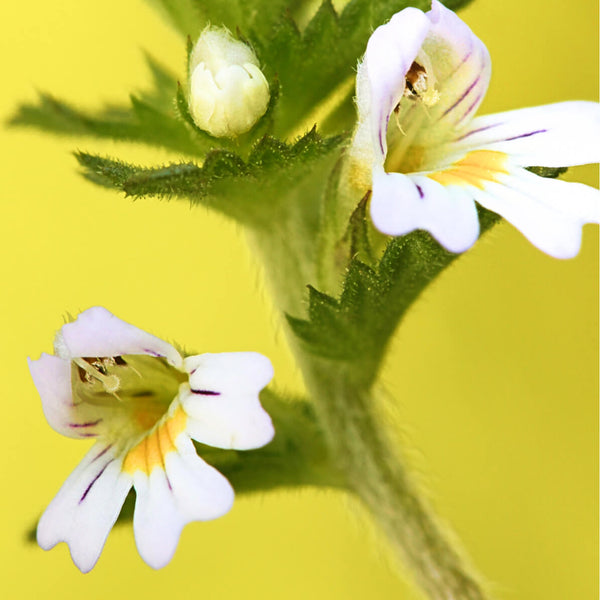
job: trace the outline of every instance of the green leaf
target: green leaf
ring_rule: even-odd
[[[23,104],[9,121],[9,125],[36,127],[56,134],[71,135],[80,135],[124,141],[138,142],[171,150],[188,155],[202,155],[218,142],[208,135],[190,131],[186,125],[177,118],[174,111],[170,114],[162,112],[142,97],[131,96],[131,109],[124,107],[108,107],[96,113],[80,110],[65,102],[42,92],[38,104]]]
[[[527,168],[527,170],[539,176],[547,178],[557,178],[561,175],[568,171],[568,167],[550,167],[536,166],[532,166]]]
[[[196,0],[146,0],[150,5],[157,9],[162,16],[183,35],[198,36],[202,28],[207,24],[201,8],[201,3]]]
[[[169,198],[184,198],[194,203],[204,203],[242,222],[252,222],[263,219],[272,221],[273,203],[286,201],[284,191],[309,172],[316,163],[327,157],[341,145],[343,138],[337,137],[323,139],[313,129],[293,144],[288,144],[266,135],[255,144],[246,161],[236,153],[223,150],[214,150],[208,153],[202,166],[192,163],[177,163],[159,167],[147,168],[85,153],[77,153],[76,157],[83,169],[84,176],[97,184],[120,189],[130,196],[138,197],[155,196]]]
[[[173,98],[177,85],[177,76],[169,69],[160,63],[148,52],[144,52],[145,59],[152,78],[150,88],[137,94],[146,103],[167,114],[172,113],[173,109]]]
[[[310,353],[332,359],[350,361],[360,365],[365,380],[373,381],[388,342],[397,325],[408,309],[425,288],[458,256],[447,251],[436,242],[426,231],[416,231],[404,236],[391,239],[378,263],[373,268],[355,257],[350,260],[341,295],[338,299],[309,288],[308,319],[301,319],[288,315],[287,319],[292,330]],[[484,209],[480,209],[480,220],[482,233],[500,220],[498,216]]]
[[[190,35],[195,41],[204,27],[209,24],[216,26],[223,25],[233,32],[239,29],[243,31],[251,30],[262,36],[270,30],[274,23],[286,9],[290,9],[301,3],[296,0],[253,0],[251,4],[246,0],[147,0],[153,5],[159,9],[179,32],[185,36]]]

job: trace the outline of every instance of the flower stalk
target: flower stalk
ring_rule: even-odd
[[[303,370],[311,395],[316,399],[322,423],[326,424],[327,438],[337,465],[345,475],[348,489],[359,497],[374,519],[403,564],[407,566],[420,587],[432,599],[483,600],[487,597],[482,587],[458,551],[411,479],[396,442],[392,444],[390,433],[377,412],[377,399],[371,389],[353,376],[354,370],[351,365],[335,365],[328,361],[306,357]]]
[[[316,356],[305,348],[290,329],[286,328],[292,351],[301,370],[306,388],[315,406],[316,415],[336,470],[346,490],[359,498],[379,527],[401,563],[408,566],[417,584],[433,600],[483,600],[487,598],[478,580],[412,480],[398,443],[379,414],[376,390],[376,377],[384,355],[384,348],[368,363],[351,360],[337,360]],[[251,242],[261,258],[277,304],[292,312],[305,304],[304,290],[289,284],[302,274],[314,273],[316,256],[303,255],[303,261],[287,242],[293,233],[280,230],[277,236],[258,231],[252,233]],[[304,222],[310,223],[309,210],[304,211]],[[412,290],[406,289],[408,305]],[[336,267],[329,265],[332,273]]]

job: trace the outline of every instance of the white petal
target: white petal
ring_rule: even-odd
[[[75,321],[64,325],[58,335],[55,343],[57,354],[63,358],[69,359],[75,357],[102,357],[117,356],[127,354],[145,354],[164,357],[175,367],[180,367],[182,362],[181,357],[174,347],[162,340],[118,318],[102,307],[93,307],[81,313]]]
[[[392,235],[403,235],[417,229],[426,229],[447,249],[452,252],[462,252],[472,246],[479,236],[479,223],[475,205],[471,196],[457,187],[451,186],[445,187],[425,176],[413,175],[409,176],[393,173],[374,176],[373,195],[371,201],[371,215],[375,227],[384,233]]]
[[[522,109],[479,117],[470,123],[468,130],[458,136],[453,144],[453,150],[467,151],[474,149],[486,149],[502,151],[510,155],[512,162],[523,166],[539,166],[558,167],[600,162],[600,104],[592,102],[574,101]]]
[[[140,470],[134,474],[134,481],[137,497],[134,515],[134,530],[137,548],[144,561],[153,568],[158,569],[164,567],[172,558],[176,549],[183,526],[190,521],[215,519],[227,513],[233,504],[234,493],[227,479],[197,456],[193,445],[187,436],[183,435],[177,439],[177,451],[168,453],[165,457],[165,470],[155,467],[149,476]]]
[[[185,411],[191,418],[186,429],[190,436],[200,442],[217,447],[244,450],[263,446],[273,438],[274,430],[270,417],[261,406],[258,397],[259,391],[268,384],[273,375],[272,365],[266,357],[252,352],[206,354],[185,358],[184,367],[190,374],[190,383],[191,389],[189,393],[181,392],[180,401]]]
[[[571,258],[577,254],[580,248],[582,227],[584,223],[600,223],[600,191],[585,185],[538,177],[522,169],[514,168],[509,175],[501,177],[498,183],[487,182],[483,191],[472,187],[475,199],[483,206],[501,215],[518,229],[536,246],[545,253],[557,258]]]
[[[401,98],[405,85],[405,77],[421,46],[431,23],[423,12],[417,9],[409,7],[394,15],[388,23],[377,28],[370,37],[363,62],[359,66],[357,78],[357,102],[360,122],[368,118],[371,131],[373,149],[380,158],[382,163],[387,150],[386,135],[389,117]]]
[[[444,7],[441,3],[433,0],[431,12],[426,13],[431,22],[431,27],[422,47],[422,53],[429,59],[436,80],[439,93],[439,101],[428,109],[432,121],[425,124],[424,129],[433,131],[465,126],[475,113],[487,90],[491,73],[491,61],[486,46],[454,12]]]
[[[40,395],[44,414],[50,426],[59,433],[68,437],[79,438],[96,437],[102,422],[102,409],[86,404],[74,405],[71,390],[71,366],[69,362],[63,359],[43,353],[39,360],[32,360],[28,358],[28,365],[35,385]]]
[[[68,544],[73,561],[82,572],[88,572],[96,563],[104,546],[107,537],[120,512],[123,503],[131,486],[131,477],[121,471],[121,458],[116,456],[114,447],[97,442],[65,482],[40,519],[37,529],[37,541],[44,550],[48,550],[61,541]]]

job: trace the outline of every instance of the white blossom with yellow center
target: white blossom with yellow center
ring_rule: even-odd
[[[136,545],[145,562],[156,569],[165,566],[174,554],[183,526],[190,521],[215,519],[229,512],[235,495],[227,479],[197,455],[192,440],[220,448],[246,450],[266,445],[275,435],[271,421],[259,402],[258,393],[271,380],[273,373],[270,361],[260,354],[249,352],[205,354],[183,358],[172,345],[119,319],[103,308],[95,307],[82,312],[76,321],[63,326],[55,341],[55,355],[44,354],[37,360],[29,360],[30,371],[41,398],[46,419],[58,433],[78,439],[94,438],[96,442],[67,480],[40,519],[37,530],[38,544],[46,550],[61,542],[67,542],[74,562],[83,573],[93,569],[132,484],[136,491],[136,502],[133,522]]]
[[[582,224],[600,222],[600,192],[586,185],[539,177],[526,170],[527,166],[564,167],[600,161],[600,105],[592,102],[566,102],[478,117],[474,116],[487,90],[492,67],[487,49],[464,22],[436,0],[432,0],[432,9],[425,13],[413,7],[401,11],[371,35],[364,58],[358,68],[356,87],[359,121],[350,150],[351,165],[350,176],[352,184],[363,189],[372,189],[371,214],[375,226],[383,233],[400,236],[416,229],[425,229],[450,251],[463,252],[478,239],[479,227],[475,201],[509,221],[542,251],[559,258],[573,257],[580,249]]]

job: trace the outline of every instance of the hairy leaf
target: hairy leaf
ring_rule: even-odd
[[[308,172],[313,165],[339,148],[343,138],[337,137],[323,139],[313,130],[291,145],[269,136],[265,136],[255,143],[246,161],[236,153],[223,150],[214,150],[209,153],[201,166],[190,162],[172,164],[160,167],[147,168],[85,153],[77,153],[76,157],[83,169],[84,176],[100,185],[120,189],[130,196],[138,197],[151,196],[170,198],[185,198],[194,203],[203,203],[243,222],[251,222],[263,217],[265,204],[269,202],[269,209],[273,208],[272,202],[282,202],[287,188]]]
[[[360,362],[364,377],[369,380],[373,378],[387,344],[398,323],[410,306],[431,281],[458,256],[445,250],[425,231],[416,231],[404,236],[391,239],[378,263],[372,267],[353,256],[350,260],[340,298],[334,298],[309,287],[309,299],[308,318],[302,319],[288,315],[288,321],[293,331],[311,353],[333,359]],[[480,209],[480,219],[482,231],[486,230],[499,220],[498,216],[484,209]]]

